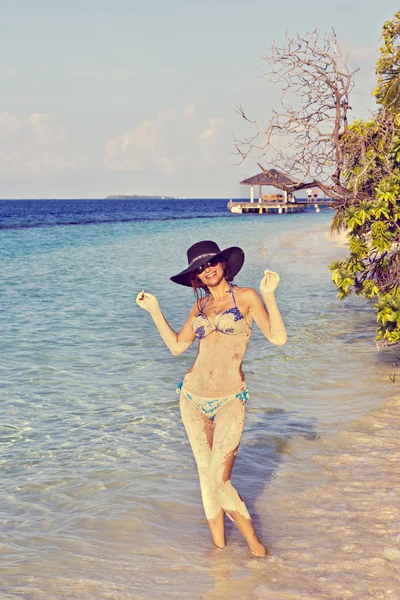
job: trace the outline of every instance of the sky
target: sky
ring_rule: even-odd
[[[71,0],[67,2],[58,0],[0,0],[1,15],[0,26],[0,198],[103,198],[113,193],[213,198],[245,197],[249,191],[238,182],[259,172],[256,154],[241,162],[235,151],[234,139],[253,135],[253,129],[237,113],[236,108],[243,105],[247,114],[263,123],[267,122],[277,101],[277,91],[260,72],[271,41],[283,42],[286,31],[293,35],[318,28],[320,32],[335,30],[342,50],[348,53],[350,66],[360,68],[351,102],[354,116],[366,118],[375,105],[371,93],[375,83],[374,66],[378,53],[382,25],[399,9],[398,0],[338,0],[334,3],[320,0],[273,2],[266,0],[141,0]]]

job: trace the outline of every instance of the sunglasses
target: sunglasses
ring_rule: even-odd
[[[202,265],[194,269],[193,268],[193,272],[197,275],[200,275],[206,268],[211,267],[215,267],[220,263],[219,259],[215,257],[216,258],[212,258]]]

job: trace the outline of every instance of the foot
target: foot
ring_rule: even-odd
[[[266,547],[258,540],[250,544],[249,547],[251,554],[252,554],[257,557],[264,557],[270,554],[270,553]]]
[[[224,550],[226,546],[225,544],[223,545],[217,545],[215,542],[214,545],[215,549],[220,550]]]

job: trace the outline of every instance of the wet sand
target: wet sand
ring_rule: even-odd
[[[258,516],[265,522],[265,530],[272,553],[269,559],[248,561],[247,565],[252,574],[240,580],[233,579],[234,551],[227,551],[226,556],[214,555],[215,588],[202,597],[206,600],[229,598],[281,600],[352,600],[356,599],[397,600],[400,596],[400,497],[398,491],[400,476],[400,396],[395,396],[382,407],[352,422],[338,436],[328,436],[312,442],[300,438],[292,441],[289,455],[272,482],[257,503]]]

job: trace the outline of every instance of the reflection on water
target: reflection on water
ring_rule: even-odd
[[[0,357],[2,417],[0,432],[2,486],[0,590],[2,598],[206,598],[267,598],[273,600],[359,598],[395,598],[395,581],[399,571],[400,541],[395,518],[399,513],[397,486],[399,471],[397,406],[389,376],[394,358],[389,353],[377,355],[373,342],[374,316],[359,298],[338,303],[326,265],[344,252],[324,239],[330,215],[322,214],[260,219],[199,219],[183,222],[108,224],[73,231],[58,228],[58,239],[44,230],[24,231],[10,233],[8,258],[5,264]],[[179,329],[192,302],[189,290],[170,284],[168,276],[184,268],[186,247],[195,240],[215,237],[221,247],[242,244],[248,258],[237,283],[257,288],[265,267],[278,270],[282,278],[278,298],[288,329],[289,343],[282,348],[272,347],[256,329],[243,367],[251,394],[244,437],[233,472],[234,483],[247,502],[257,527],[273,554],[265,560],[251,558],[238,532],[227,522],[228,546],[224,552],[213,551],[203,514],[194,462],[180,419],[175,387],[195,358],[195,347],[180,357],[172,357],[161,342],[148,316],[135,308],[136,291],[144,288],[156,294],[171,325]],[[24,248],[24,237],[29,236],[29,253]],[[251,228],[251,235],[243,236],[244,228]]]

